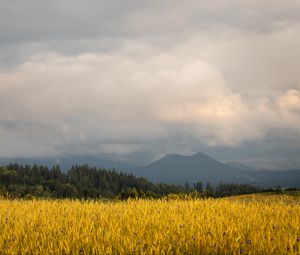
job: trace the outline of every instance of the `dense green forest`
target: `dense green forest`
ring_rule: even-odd
[[[219,197],[231,195],[252,193],[260,191],[258,188],[245,184],[220,184],[215,187],[208,183],[204,187],[200,181],[191,185],[187,183],[184,185],[173,185],[162,183],[153,183],[143,177],[137,177],[131,174],[116,171],[93,167],[86,165],[76,165],[66,172],[61,171],[58,165],[51,168],[46,166],[34,165],[9,164],[0,168],[0,195],[8,197],[37,197],[60,198],[116,198],[125,199],[130,197],[134,198],[138,197],[159,198],[171,194],[190,194],[203,197],[208,196]]]

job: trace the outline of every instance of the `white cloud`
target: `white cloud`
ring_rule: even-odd
[[[121,154],[150,149],[164,152],[191,151],[197,149],[195,143],[211,146],[238,146],[248,142],[259,142],[265,139],[277,139],[276,135],[280,133],[280,139],[288,138],[285,147],[291,147],[290,138],[299,135],[300,47],[300,21],[299,17],[300,3],[294,0],[266,1],[255,0],[185,1],[118,1],[77,0],[73,2],[28,0],[25,5],[19,1],[0,1],[0,100],[0,156],[15,155],[45,155],[67,153],[87,154],[100,152]]]
[[[154,140],[162,143],[167,142],[167,147],[177,142],[168,139],[173,136],[174,129],[183,136],[187,135],[195,140],[212,145],[224,145],[235,146],[247,141],[261,140],[273,128],[290,128],[298,133],[300,127],[299,102],[299,91],[295,89],[282,92],[273,97],[266,95],[251,100],[242,94],[231,90],[218,67],[200,59],[189,61],[176,57],[173,51],[173,55],[159,54],[150,59],[137,57],[130,57],[125,54],[83,54],[73,57],[50,53],[31,57],[14,71],[0,74],[0,120],[4,123],[11,123],[9,127],[4,125],[1,129],[2,136],[12,138],[0,149],[3,155],[8,144],[13,147],[20,148],[17,139],[36,149],[27,153],[71,153],[71,149],[77,152],[92,153],[102,152],[109,153],[121,153],[136,151],[144,148]],[[34,144],[40,144],[44,149],[42,150]],[[13,148],[6,153],[11,154]]]
[[[296,90],[289,90],[283,95],[279,98],[278,103],[281,110],[285,112],[291,112],[295,111],[299,113],[300,115],[300,92]]]

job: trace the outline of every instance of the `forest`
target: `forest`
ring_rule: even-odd
[[[135,198],[160,198],[172,194],[186,194],[199,197],[222,197],[226,196],[253,193],[261,191],[261,189],[247,184],[221,183],[215,186],[209,183],[204,186],[200,180],[192,184],[186,183],[184,185],[160,183],[154,183],[143,177],[137,177],[132,174],[116,171],[115,169],[111,170],[101,168],[91,167],[87,165],[74,165],[67,172],[63,172],[58,165],[50,168],[42,165],[24,165],[15,163],[0,167],[0,196],[4,197],[19,198],[41,197],[44,198],[79,198],[90,199],[103,198],[116,198],[120,199]]]

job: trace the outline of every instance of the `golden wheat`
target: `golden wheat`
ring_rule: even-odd
[[[56,200],[52,201],[40,200],[0,200],[0,254],[183,254],[300,254],[300,205],[298,200],[294,200],[285,196],[255,197],[248,196],[237,199],[215,199],[182,201],[178,200],[132,200],[124,202],[108,202],[86,201]]]

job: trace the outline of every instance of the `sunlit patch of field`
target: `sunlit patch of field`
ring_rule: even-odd
[[[224,199],[191,200],[187,201],[177,200],[133,200],[121,202],[109,202],[58,200],[0,200],[0,254],[183,254],[300,254],[300,207],[299,200],[284,196],[246,196]]]
[[[232,201],[245,202],[256,203],[271,204],[278,203],[278,202],[290,205],[293,204],[299,205],[300,203],[300,196],[298,196],[298,193],[283,193],[279,195],[275,194],[274,192],[270,193],[260,193],[243,195],[239,195],[226,198],[227,200]]]

